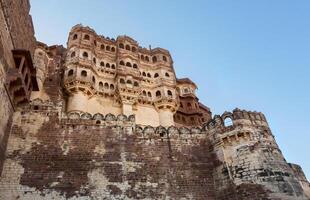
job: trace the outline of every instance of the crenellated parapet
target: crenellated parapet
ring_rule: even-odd
[[[269,126],[267,121],[263,113],[260,112],[241,110],[237,108],[232,111],[234,112],[225,112],[221,115],[215,115],[212,120],[211,120],[205,124],[204,125],[207,129],[220,128],[222,129],[226,127],[237,126],[263,126],[267,127]]]
[[[202,139],[207,137],[206,132],[200,127],[190,127],[192,128],[185,127],[181,127],[171,126],[167,127],[161,126],[156,127],[150,126],[145,126],[137,125],[135,119],[134,115],[127,116],[122,114],[118,116],[111,114],[104,115],[100,113],[93,114],[77,111],[72,111],[68,113],[63,113],[61,116],[61,125],[64,126],[70,127],[74,129],[82,126],[86,126],[92,128],[104,128],[108,127],[115,128],[130,128],[133,133],[138,137],[148,140],[164,139],[179,140],[186,140],[196,138],[196,139],[200,138]]]
[[[61,117],[61,124],[74,127],[77,126],[83,126],[106,127],[120,126],[129,127],[134,127],[135,125],[135,119],[134,115],[127,116],[125,115],[120,115],[114,116],[116,115],[110,114],[104,115],[100,113],[97,113],[93,115],[92,114],[78,111],[72,111],[70,112],[65,114],[64,112],[62,116]]]

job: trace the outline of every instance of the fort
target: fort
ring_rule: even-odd
[[[0,199],[175,199],[242,200],[310,200],[310,185],[299,165],[287,162],[278,146],[263,113],[242,110],[237,108],[221,115],[212,115],[210,108],[201,103],[195,93],[197,85],[188,78],[177,78],[169,51],[161,48],[141,48],[138,42],[127,36],[120,36],[115,39],[99,35],[89,27],[78,24],[71,29],[66,48],[60,45],[49,46],[36,40],[31,16],[29,15],[30,5],[29,0],[0,0],[0,172]]]

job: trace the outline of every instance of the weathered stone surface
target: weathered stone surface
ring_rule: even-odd
[[[210,144],[205,136],[198,134],[187,139],[178,138],[174,139],[145,135],[132,134],[123,127],[136,127],[131,121],[124,121],[120,127],[108,126],[84,125],[83,120],[70,124],[65,120],[59,120],[58,112],[50,112],[48,117],[46,112],[28,111],[23,113],[15,113],[13,127],[8,145],[7,158],[0,183],[0,197],[4,199],[12,199],[22,196],[44,199],[57,198],[73,198],[78,197],[90,199],[94,198],[121,199],[189,199],[214,199],[213,177],[212,173],[213,167]],[[90,121],[85,118],[85,122]]]
[[[13,57],[12,50],[17,49],[25,49],[33,51],[36,45],[35,41],[34,32],[32,24],[32,20],[29,14],[30,5],[28,0],[0,0],[0,172],[2,167],[3,161],[3,156],[5,151],[8,135],[10,130],[11,124],[12,115],[14,111],[14,106],[10,97],[8,89],[6,86],[6,82],[8,78],[7,74],[10,69],[15,68],[15,63]]]
[[[105,38],[96,34],[92,29],[77,24],[70,33],[68,49],[58,45],[48,46],[40,42],[35,42],[28,0],[0,0],[0,53],[0,164],[3,168],[0,180],[0,199],[164,199],[267,200],[309,200],[310,186],[300,166],[286,162],[275,140],[263,114],[236,109],[232,112],[226,112],[221,116],[215,115],[212,120],[210,110],[198,102],[194,92],[196,85],[188,79],[179,79],[177,85],[169,51],[159,48],[149,50],[139,47],[137,42],[126,36],[121,36],[116,40]],[[32,52],[39,92],[32,92],[31,101],[15,108],[11,101],[5,84],[8,69],[16,67],[11,50],[19,48]],[[113,92],[100,89],[97,81],[105,79],[110,83],[120,81],[119,77],[123,77],[126,81],[134,79],[141,87],[117,84],[107,85]],[[86,81],[81,79],[70,81],[69,73],[86,70],[94,75]],[[138,60],[138,65],[128,70],[128,66],[118,66],[119,59],[134,63]],[[181,103],[188,105],[177,111],[179,100],[176,96],[176,86],[181,94]],[[105,69],[95,69],[101,59],[107,64]],[[79,59],[79,63],[75,57],[84,57],[84,52],[88,52],[88,58]],[[157,79],[162,72],[166,80]],[[156,94],[160,86],[161,96]],[[177,114],[173,122],[173,112]],[[119,70],[116,77],[115,70]],[[207,122],[201,127],[203,121]]]

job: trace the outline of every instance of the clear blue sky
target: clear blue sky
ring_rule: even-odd
[[[221,114],[226,110],[231,110],[237,107],[250,110],[262,111],[266,116],[278,143],[288,162],[300,164],[310,179],[310,131],[308,125],[310,125],[310,96],[309,92],[310,80],[310,0],[215,0],[211,1],[205,0],[188,1],[182,0],[139,0],[126,1],[122,0],[31,0],[32,5],[31,12],[33,18],[37,39],[50,45],[55,44],[66,44],[67,37],[71,27],[78,23],[92,27],[100,34],[115,38],[119,35],[125,34],[134,38],[143,46],[162,47],[168,49],[173,56],[175,69],[178,77],[190,77],[199,87],[198,94],[201,101],[211,108],[214,114]]]

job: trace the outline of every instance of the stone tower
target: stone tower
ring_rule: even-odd
[[[292,200],[303,199],[307,199],[304,195],[303,190],[296,177],[293,170],[284,158],[277,144],[264,115],[258,112],[252,112],[236,109],[232,112],[225,112],[222,116],[216,115],[206,126],[206,130],[210,133],[209,137],[214,145],[214,151],[218,159],[218,163],[215,167],[215,179],[216,187],[220,191],[221,198],[225,197],[227,189],[231,183],[235,185],[241,185],[245,186],[254,184],[264,186],[264,190],[268,190],[273,198]],[[256,188],[257,191],[263,188]]]

